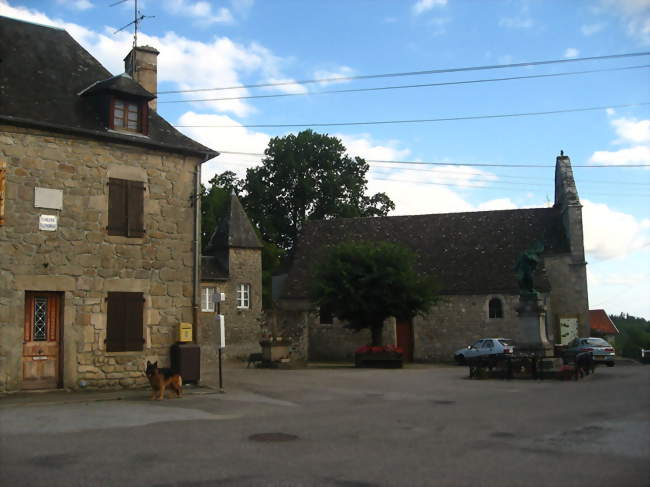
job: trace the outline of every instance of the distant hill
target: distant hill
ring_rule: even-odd
[[[650,349],[650,321],[640,317],[636,317],[622,312],[620,315],[610,315],[611,319],[619,330],[620,334],[616,339],[616,348],[618,355],[636,359],[641,359],[641,348]]]

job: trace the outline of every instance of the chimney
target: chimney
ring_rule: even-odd
[[[133,48],[124,60],[125,64],[125,72],[129,75],[145,89],[155,95],[157,92],[157,58],[159,51],[152,47],[148,46],[138,46]],[[150,109],[157,110],[156,98],[148,102]]]

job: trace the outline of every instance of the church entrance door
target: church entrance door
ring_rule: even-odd
[[[404,350],[404,362],[413,362],[413,326],[411,320],[396,320],[396,345]]]

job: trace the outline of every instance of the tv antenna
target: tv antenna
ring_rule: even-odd
[[[137,47],[137,37],[139,24],[146,18],[153,18],[156,16],[150,16],[144,15],[139,11],[138,6],[138,0],[134,0],[134,20],[115,31],[114,34],[116,34],[124,30],[133,24],[134,28],[134,32],[133,47]],[[116,6],[124,3],[130,0],[118,0],[110,5],[110,7]]]

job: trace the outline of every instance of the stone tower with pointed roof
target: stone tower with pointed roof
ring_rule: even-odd
[[[216,292],[226,293],[226,301],[220,305],[226,324],[226,358],[244,358],[250,353],[259,352],[260,324],[262,305],[261,243],[237,196],[232,194],[223,216],[217,225],[202,256],[201,275],[202,301],[201,312],[204,334],[200,339],[202,348],[208,353],[202,353],[205,361],[214,360],[216,353],[212,353],[211,348],[218,346],[219,336],[214,316],[217,310],[211,303],[211,296]],[[212,370],[211,364],[206,363],[203,370]]]

